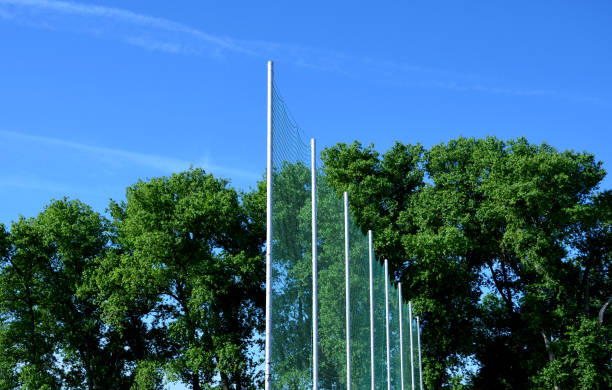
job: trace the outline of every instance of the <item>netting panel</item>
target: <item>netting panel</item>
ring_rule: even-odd
[[[319,389],[324,390],[346,388],[346,346],[345,283],[344,240],[344,217],[343,202],[336,195],[332,188],[328,185],[324,175],[319,172],[317,179],[317,198],[318,254],[319,342]]]
[[[400,329],[399,302],[398,291],[394,284],[390,283],[389,286],[389,319],[390,341],[389,347],[390,351],[391,384],[391,388],[401,390],[401,368],[400,345]]]
[[[371,385],[370,330],[370,305],[369,282],[369,251],[368,238],[354,222],[352,216],[349,219],[350,267],[350,301],[351,371],[352,389],[369,389]]]
[[[421,371],[419,365],[419,358],[418,354],[419,344],[419,336],[418,334],[419,330],[416,318],[413,317],[413,330],[412,334],[413,344],[413,351],[412,356],[414,367],[415,389],[421,390],[420,382],[422,382],[421,377]]]
[[[312,231],[310,149],[277,90],[273,86],[272,99],[273,136],[272,141],[272,190],[273,194],[272,213],[271,271],[270,350],[270,390],[295,390],[312,388],[312,336]],[[338,390],[346,388],[347,369],[346,360],[346,320],[344,238],[344,211],[343,202],[327,182],[323,172],[317,172],[318,280],[319,390]],[[370,293],[368,239],[350,217],[349,231],[350,251],[350,276],[351,384],[353,389],[371,389]],[[404,389],[412,389],[411,364],[415,369],[414,389],[420,388],[420,373],[418,369],[418,329],[415,320],[410,333],[410,322],[407,304],[401,303],[394,283],[389,280],[389,361],[392,389],[401,389],[400,320],[403,328]],[[385,271],[380,262],[374,259],[373,270],[374,328],[374,383],[377,390],[387,390],[387,347],[386,338],[387,318],[385,310]],[[413,348],[411,354],[410,341],[412,337]],[[402,304],[402,315],[400,319],[400,304]]]
[[[385,300],[385,277],[384,266],[375,259],[373,267],[374,306],[374,344],[375,368],[374,373],[376,390],[387,390],[387,366],[386,343],[386,323]]]
[[[411,373],[412,361],[411,357],[410,340],[410,319],[409,308],[408,304],[402,302],[402,307],[403,348],[404,376],[404,382],[406,390],[413,390],[412,384]]]
[[[295,123],[291,118],[279,94],[274,87],[272,100],[273,126],[273,181],[271,281],[272,290],[271,295],[270,381],[271,389],[293,390],[304,389],[312,386],[312,276],[311,231],[311,196],[310,151]]]

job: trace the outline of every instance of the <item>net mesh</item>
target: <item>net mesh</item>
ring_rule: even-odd
[[[298,127],[290,115],[279,93],[273,88],[273,151],[272,155],[273,165],[272,249],[271,274],[271,296],[270,379],[271,389],[282,389],[293,390],[304,389],[312,386],[312,284],[310,166],[310,153],[308,145],[304,143]]]
[[[346,341],[345,286],[344,237],[344,218],[343,203],[328,184],[324,175],[319,172],[317,184],[317,192],[318,258],[319,338],[319,388],[323,390],[332,389],[346,389]]]
[[[350,284],[350,310],[351,374],[352,389],[369,389],[371,384],[370,331],[369,260],[368,238],[354,222],[351,216],[349,223],[350,260],[349,264]],[[349,197],[349,208],[350,206],[350,195]]]
[[[398,291],[394,284],[390,282],[389,287],[389,329],[390,335],[389,339],[391,382],[391,388],[401,390],[401,368],[400,345],[400,329],[399,302]]]
[[[420,383],[422,382],[421,377],[421,373],[419,365],[418,348],[419,350],[419,338],[418,334],[419,330],[416,318],[413,318],[412,324],[413,324],[412,338],[413,344],[412,358],[414,370],[414,378],[415,382],[414,389],[421,389]]]
[[[374,368],[375,390],[387,390],[387,366],[386,333],[385,289],[385,275],[384,266],[374,259],[373,270],[374,308]]]
[[[402,302],[402,320],[403,342],[403,353],[404,375],[404,379],[405,389],[413,390],[412,384],[411,373],[412,361],[411,357],[410,340],[410,321],[409,306],[404,302]]]
[[[412,367],[412,360],[410,356],[410,310],[408,306],[405,302],[402,302],[402,327],[404,338],[404,389],[413,390],[412,383],[411,373]]]
[[[312,320],[312,233],[310,148],[277,89],[274,85],[272,91],[273,146],[272,151],[272,190],[273,194],[271,258],[270,367],[270,389],[294,390],[312,388],[313,343]],[[344,212],[343,201],[329,184],[320,169],[317,176],[318,319],[318,352],[319,390],[345,389],[347,385],[346,342],[346,317],[344,233]],[[385,296],[385,269],[377,259],[373,260],[373,299],[374,373],[371,369],[369,250],[367,237],[350,217],[349,225],[350,259],[350,302],[351,384],[353,389],[369,389],[373,374],[375,390],[387,390],[387,358]],[[410,322],[407,305],[400,301],[397,288],[389,280],[389,364],[391,372],[391,389],[401,389],[400,320],[403,328],[404,389],[411,389],[411,363],[415,369],[415,389],[419,387],[417,328],[415,320],[410,334]],[[414,347],[411,354],[410,341],[412,336]],[[399,304],[403,304],[401,319]]]

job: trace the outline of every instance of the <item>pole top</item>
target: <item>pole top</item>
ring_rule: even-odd
[[[273,69],[273,61],[268,61],[268,69],[271,70]]]

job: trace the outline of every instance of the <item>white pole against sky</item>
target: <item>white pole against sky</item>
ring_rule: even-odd
[[[403,317],[402,308],[402,296],[401,283],[398,283],[398,291],[399,321],[400,343],[400,368],[401,386],[401,390],[404,390],[404,358],[403,349],[404,351],[403,344],[403,326],[402,321]]]
[[[417,340],[418,350],[419,370],[419,374],[420,390],[423,390],[422,366],[421,355],[421,350],[420,329],[420,320],[418,316],[416,317],[417,325]]]
[[[412,308],[412,304],[413,303],[409,302],[409,310],[410,332],[410,345],[411,367],[411,385],[413,390],[415,389],[415,383],[414,362],[414,356],[413,335],[413,321]]]
[[[348,192],[344,192],[344,211],[345,233],[345,293],[346,301],[345,299],[346,333],[346,356],[347,378],[347,390],[351,390],[351,350],[350,335],[351,337],[350,328],[350,283],[349,260],[349,217],[348,196]]]
[[[384,262],[385,284],[385,306],[386,328],[386,358],[387,366],[386,364],[387,372],[387,390],[391,390],[391,384],[390,377],[391,379],[390,368],[390,343],[389,320],[389,280],[388,265],[388,261],[386,258]]]
[[[311,194],[312,216],[312,315],[313,321],[312,325],[313,329],[313,338],[312,342],[313,356],[313,390],[318,390],[318,291],[317,258],[317,214],[316,169],[316,142],[314,138],[311,141]]]
[[[374,263],[373,254],[373,235],[371,229],[368,232],[369,261],[369,288],[370,310],[370,347],[371,369],[371,390],[375,390],[375,360],[374,337],[374,302],[373,261]]]
[[[266,302],[265,311],[266,317],[265,324],[266,328],[265,333],[265,390],[270,390],[270,375],[271,313],[271,277],[272,239],[272,207],[273,203],[272,184],[272,149],[273,145],[272,141],[273,137],[272,131],[273,127],[272,120],[272,99],[273,77],[273,61],[268,61],[268,84],[267,107],[267,208],[266,223],[267,227],[266,238]]]

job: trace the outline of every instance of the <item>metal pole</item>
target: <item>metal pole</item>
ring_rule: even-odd
[[[418,316],[416,317],[417,323],[417,339],[418,349],[419,369],[419,375],[420,389],[418,390],[423,390],[422,366],[421,355],[421,351],[420,330],[420,320]]]
[[[266,328],[265,333],[265,390],[270,390],[270,358],[271,336],[271,270],[272,248],[272,210],[273,202],[272,181],[273,173],[272,168],[273,145],[272,141],[273,135],[272,95],[273,85],[273,61],[268,61],[268,84],[267,107],[267,171],[266,175],[267,183],[267,210],[266,223],[267,227],[266,238],[266,304],[265,311],[266,317],[265,324]]]
[[[385,284],[385,304],[386,326],[386,350],[387,372],[387,389],[391,390],[391,386],[390,359],[390,341],[389,318],[389,280],[388,265],[388,261],[386,258],[384,262]]]
[[[370,344],[371,366],[371,390],[375,390],[375,359],[374,336],[374,302],[373,267],[373,235],[371,229],[368,232],[369,258],[369,278],[370,312]]]
[[[351,350],[350,335],[351,337],[350,328],[350,283],[349,260],[349,220],[348,197],[348,192],[344,192],[344,196],[345,242],[345,295],[346,299],[345,303],[346,327],[346,355],[347,377],[347,390],[351,390]]]
[[[414,357],[413,336],[413,326],[412,305],[410,301],[409,303],[409,309],[410,331],[410,346],[411,368],[411,380],[412,390],[416,389],[415,388],[415,383],[414,362]]]
[[[402,300],[401,283],[398,283],[398,288],[399,310],[399,319],[400,341],[400,365],[401,385],[401,389],[404,390],[404,364],[403,333],[403,329],[402,318],[403,320],[402,307],[403,305]]]
[[[311,141],[311,193],[312,215],[312,298],[313,338],[312,342],[313,354],[313,390],[318,390],[318,301],[317,246],[317,214],[316,169],[316,142],[314,138]]]

